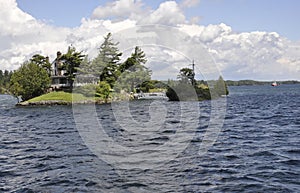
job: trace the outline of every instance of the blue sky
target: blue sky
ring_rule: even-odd
[[[300,18],[300,1],[296,0],[200,0],[197,6],[185,9],[185,15],[189,18],[197,16],[200,18],[199,24],[204,25],[224,23],[232,27],[233,30],[237,32],[258,31],[265,31],[270,32],[274,31],[291,40],[300,40],[300,23],[297,18]],[[52,25],[68,27],[74,27],[79,26],[82,18],[89,18],[96,7],[100,5],[104,6],[106,3],[112,1],[94,0],[17,0],[19,8],[38,19],[45,20]],[[155,10],[163,0],[144,0],[143,2],[146,7],[150,7]],[[179,3],[182,1],[176,1]]]

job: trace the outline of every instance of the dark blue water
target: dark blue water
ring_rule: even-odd
[[[210,101],[191,103],[193,107],[199,107],[200,113],[198,119],[193,119],[197,125],[193,132],[188,129],[183,132],[194,134],[185,149],[169,161],[156,167],[143,168],[138,165],[130,169],[120,168],[113,164],[103,160],[88,148],[76,126],[71,106],[33,107],[20,108],[14,107],[15,99],[6,95],[0,95],[0,192],[300,192],[300,85],[282,85],[278,87],[260,86],[230,87],[230,95],[227,99],[227,110],[222,129],[217,139],[204,155],[199,155],[198,152],[210,118]],[[158,147],[166,143],[179,128],[179,119],[183,117],[179,103],[164,102],[166,117],[157,118],[157,123],[163,119],[165,129],[154,131],[153,136],[130,133],[118,123],[114,115],[111,105],[100,105],[96,107],[97,117],[110,137],[125,147],[136,145],[143,147],[145,157]],[[133,119],[140,120],[147,120],[151,119],[149,108],[152,102],[130,102],[130,109]],[[120,158],[126,157],[128,152],[120,153]],[[189,116],[185,115],[184,119],[190,121]]]

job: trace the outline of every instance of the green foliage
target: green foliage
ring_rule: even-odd
[[[135,65],[142,65],[146,64],[147,61],[145,53],[144,53],[140,47],[136,46],[133,53],[131,55],[124,63],[120,65],[119,70],[122,73],[126,71],[135,71]]]
[[[142,49],[137,46],[136,46],[133,53],[131,55],[124,63],[120,65],[119,70],[121,74],[118,80],[117,90],[124,90],[132,92],[134,92],[134,90],[138,85],[142,85],[144,81],[145,82],[150,81],[151,77],[151,71],[143,65],[147,62],[146,56]]]
[[[81,74],[94,74],[92,67],[92,62],[89,60],[88,55],[85,55],[85,56],[82,61],[79,68],[78,67],[78,72]]]
[[[35,97],[45,93],[48,88],[49,88],[50,84],[50,79],[46,70],[41,67],[35,63],[33,62],[25,62],[21,67],[12,74],[10,81],[10,87],[9,89],[12,94],[17,97],[21,96],[22,100],[28,100]]]
[[[211,99],[211,95],[210,91],[208,87],[205,87],[198,85],[194,87],[197,94],[198,100],[200,101],[205,100],[209,100]]]
[[[7,92],[7,88],[8,89],[11,76],[13,72],[11,71],[6,70],[4,71],[0,70],[0,94],[8,93]]]
[[[193,85],[189,83],[179,82],[174,83],[168,86],[166,94],[170,101],[197,101],[207,100],[211,99],[211,97],[210,90],[207,88],[209,87],[203,87],[198,85],[194,86]]]
[[[137,87],[138,87],[140,91],[145,92],[159,92],[166,91],[168,87],[167,86],[166,84],[160,81],[156,80],[147,80],[149,81],[145,81],[141,84],[137,85]]]
[[[107,102],[108,97],[109,99],[111,89],[110,85],[106,82],[104,81],[100,81],[97,87],[96,88],[96,95],[103,99],[105,99],[105,102]]]
[[[177,77],[181,82],[185,83],[189,83],[194,84],[195,82],[195,78],[194,80],[195,74],[192,69],[188,68],[182,68],[179,73],[178,77]]]
[[[110,85],[104,81],[101,81],[97,84],[89,84],[81,86],[76,87],[73,89],[73,93],[78,93],[83,95],[87,97],[98,97],[101,99],[106,100],[109,98],[111,89]]]
[[[166,94],[170,101],[192,101],[203,100],[207,100],[211,99],[211,96],[210,91],[206,85],[207,84],[202,81],[197,81],[194,79],[195,75],[192,69],[188,68],[182,68],[179,73],[178,77],[179,81],[176,82],[171,80],[168,80],[168,86]]]
[[[68,79],[70,84],[71,89],[73,88],[73,84],[76,76],[77,71],[78,73],[78,67],[79,69],[80,65],[84,59],[85,55],[82,54],[82,52],[77,52],[75,48],[73,47],[69,47],[67,53],[62,55],[61,60],[65,60],[64,61],[62,68],[64,70],[66,70],[66,73],[63,75],[67,76]]]
[[[112,88],[120,73],[118,72],[120,57],[122,54],[118,49],[117,47],[118,43],[113,43],[112,37],[112,33],[108,33],[106,37],[104,37],[104,41],[101,45],[99,49],[99,53],[97,57],[92,61],[91,66],[92,74],[98,77],[100,81],[106,81]]]
[[[85,85],[76,87],[73,89],[73,93],[78,93],[82,94],[87,97],[95,97],[96,95],[96,90],[98,87],[98,85],[96,84],[89,84]]]
[[[39,54],[35,54],[35,56],[34,54],[30,60],[32,62],[36,64],[46,70],[49,76],[51,76],[52,66],[51,68],[51,63],[49,61],[49,57],[46,57]]]
[[[139,89],[138,91],[147,92],[151,91],[150,90],[150,89],[154,89],[156,88],[155,86],[155,82],[152,80],[148,80],[141,83],[142,84],[137,85]]]
[[[212,90],[211,90],[213,98],[214,97],[219,97],[224,95],[228,95],[229,93],[228,88],[223,78],[222,77],[221,75],[217,81],[216,81]]]
[[[197,94],[195,89],[192,85],[192,84],[187,83],[183,82],[179,82],[178,84],[169,87],[166,93],[167,97],[172,101],[197,101],[198,99]]]

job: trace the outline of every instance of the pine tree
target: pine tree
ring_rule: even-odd
[[[92,70],[94,75],[98,77],[100,81],[105,81],[110,84],[111,87],[113,88],[115,82],[120,74],[118,70],[119,68],[120,63],[120,58],[122,54],[117,48],[118,42],[116,43],[113,42],[112,35],[111,33],[108,33],[106,37],[104,37],[104,41],[101,45],[99,49],[99,53],[97,57],[92,61]]]
[[[212,91],[217,97],[224,95],[228,95],[229,93],[228,88],[222,76],[219,76],[218,80],[216,82]]]
[[[49,76],[51,76],[52,66],[51,68],[51,63],[49,61],[49,57],[46,57],[39,54],[35,54],[35,56],[34,54],[30,60],[32,62],[36,64],[46,70]]]
[[[83,60],[85,56],[81,52],[77,52],[75,48],[76,47],[69,47],[67,53],[62,55],[61,60],[65,60],[64,61],[62,68],[62,69],[67,71],[66,72],[64,75],[68,77],[67,78],[70,84],[70,88],[72,89],[73,88],[73,84],[79,67]]]
[[[134,89],[137,85],[141,85],[143,82],[148,81],[151,79],[151,71],[146,67],[144,65],[147,61],[145,53],[144,53],[140,47],[136,46],[133,53],[131,55],[124,63],[120,65],[119,71],[122,73],[120,77],[119,81],[122,85],[122,89],[126,88],[132,92],[134,91]]]

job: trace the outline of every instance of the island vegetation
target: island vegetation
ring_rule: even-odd
[[[167,93],[166,93],[168,98],[172,101],[197,101],[215,99],[229,94],[228,88],[225,82],[222,77],[221,75],[218,80],[211,80],[210,83],[214,86],[210,88],[207,82],[202,80],[203,81],[197,81],[195,78],[195,74],[194,69],[188,68],[182,68],[180,71],[176,81],[169,80],[168,85]]]
[[[179,72],[177,80],[160,81],[151,79],[152,71],[145,66],[147,60],[146,55],[140,47],[136,46],[130,56],[122,62],[121,59],[123,53],[118,50],[118,42],[114,42],[111,33],[108,33],[99,48],[98,54],[95,58],[91,59],[81,51],[77,51],[75,47],[70,46],[64,54],[57,52],[57,57],[51,64],[49,57],[38,54],[33,55],[31,59],[25,62],[15,71],[0,70],[0,93],[8,93],[20,99],[21,105],[36,104],[49,104],[49,101],[55,104],[86,103],[92,102],[99,103],[105,103],[120,100],[131,99],[133,93],[146,92],[165,92],[168,98],[173,101],[186,100],[207,100],[216,98],[229,94],[227,86],[254,85],[268,84],[270,82],[262,82],[249,80],[233,81],[224,81],[221,75],[218,80],[203,81],[195,79],[195,73],[194,68],[182,68]],[[287,82],[280,82],[280,84],[289,83],[300,83],[297,81],[291,81]]]
[[[9,85],[11,76],[13,72],[12,71],[4,70],[5,71],[0,70],[0,94],[8,94],[9,92]]]
[[[117,43],[113,43],[112,34],[108,33],[104,38],[104,41],[99,48],[98,56],[90,61],[89,57],[81,52],[77,51],[75,47],[70,46],[65,54],[57,53],[57,57],[53,63],[50,63],[48,57],[37,54],[33,56],[29,61],[25,61],[20,67],[12,73],[5,83],[8,92],[24,102],[20,104],[26,104],[49,101],[59,101],[63,104],[70,102],[70,94],[73,93],[73,97],[80,96],[72,102],[85,102],[90,101],[102,103],[114,100],[121,100],[130,97],[129,93],[140,91],[148,92],[150,89],[154,89],[155,81],[151,80],[151,71],[144,65],[147,61],[145,52],[138,46],[135,47],[132,54],[123,62],[121,62],[122,53],[118,50]],[[61,87],[54,86],[54,80],[63,80],[68,84]],[[56,69],[52,69],[54,65]]]

